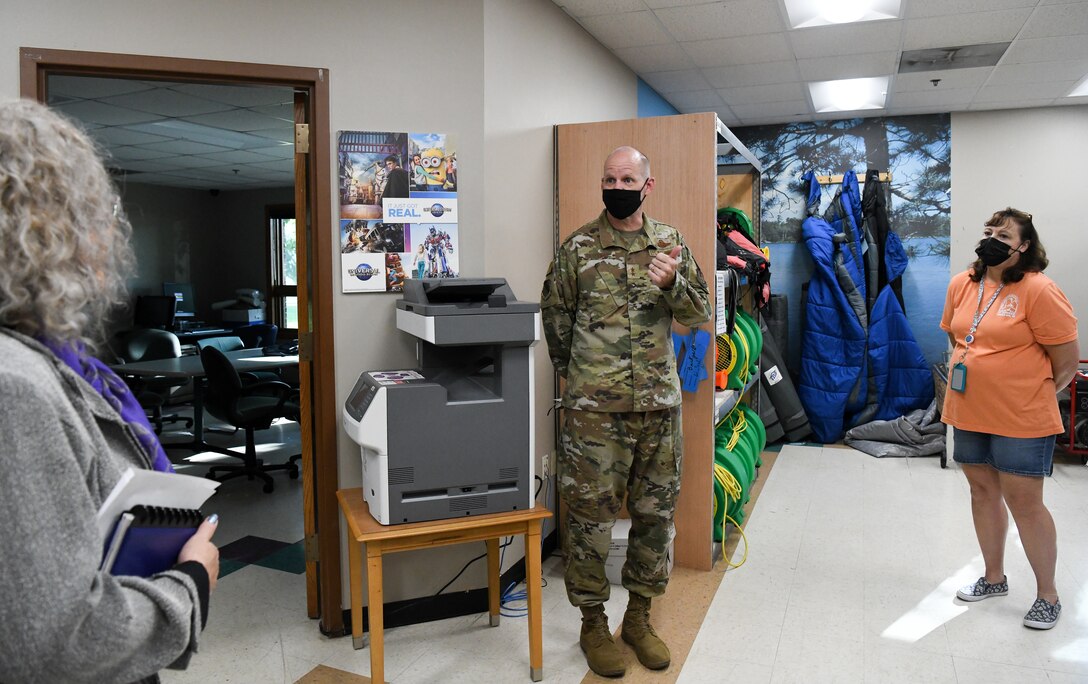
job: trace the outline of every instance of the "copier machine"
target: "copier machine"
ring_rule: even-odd
[[[539,339],[540,309],[537,303],[517,301],[505,279],[406,279],[402,299],[397,301],[396,328],[417,337],[417,368],[362,372],[343,408],[344,429],[361,448],[363,491],[371,513],[380,524],[395,524],[527,509],[533,507],[533,375],[529,348]]]

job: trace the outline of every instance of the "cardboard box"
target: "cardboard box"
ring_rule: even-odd
[[[223,322],[257,323],[264,321],[264,312],[263,308],[226,308],[221,310],[221,314]]]
[[[621,571],[627,556],[628,539],[631,527],[631,519],[617,519],[612,530],[612,540],[609,547],[609,552],[605,567],[606,577],[611,584],[622,585]],[[667,568],[671,574],[674,556],[673,551],[674,543],[670,541],[668,552]]]

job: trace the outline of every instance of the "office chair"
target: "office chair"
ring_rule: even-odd
[[[278,326],[271,324],[251,324],[234,329],[233,332],[240,338],[246,348],[260,348],[270,346],[275,344],[278,336]]]
[[[268,471],[287,470],[290,479],[298,479],[299,467],[293,462],[278,464],[266,464],[256,455],[255,430],[269,428],[273,420],[298,412],[286,405],[292,394],[291,389],[283,382],[245,382],[225,354],[214,346],[205,346],[200,353],[207,381],[203,407],[213,416],[245,431],[246,435],[245,453],[241,465],[212,466],[206,476],[220,481],[242,476],[252,481],[256,476],[265,482],[263,491],[268,494],[275,488]],[[218,472],[227,473],[221,477],[215,477]]]
[[[149,412],[156,433],[161,434],[165,422],[183,422],[186,428],[192,427],[194,420],[175,414],[163,414],[165,405],[183,403],[190,398],[192,394],[175,392],[177,389],[189,384],[189,378],[173,378],[162,376],[123,375],[124,379],[143,408]],[[180,343],[177,336],[166,330],[150,328],[141,328],[121,333],[114,338],[110,345],[116,356],[126,363],[181,357]]]
[[[207,347],[214,347],[223,352],[235,351],[245,348],[243,341],[239,336],[216,336],[197,340],[196,343],[199,349],[202,350]]]
[[[246,348],[242,338],[238,336],[218,336],[197,340],[196,344],[200,350],[208,347],[212,347],[224,352],[237,351]],[[278,381],[283,380],[279,373],[270,370],[268,371],[250,371],[242,374],[243,378],[265,382]],[[273,329],[277,326],[271,326]]]

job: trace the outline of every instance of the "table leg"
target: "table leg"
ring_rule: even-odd
[[[488,591],[489,601],[489,618],[490,626],[494,627],[500,624],[501,613],[500,578],[501,573],[500,560],[499,539],[486,539],[487,555]]]
[[[362,564],[361,553],[361,543],[349,538],[349,579],[351,606],[352,632],[353,649],[362,649],[365,645],[365,638],[363,632],[362,586],[361,569]]]
[[[541,548],[541,520],[528,521],[525,538],[526,550],[526,574],[530,660],[530,676],[532,681],[539,682],[543,679],[542,658],[542,631]]]
[[[367,547],[368,589],[368,619],[369,617],[371,683],[384,684],[383,598],[382,555],[380,547],[375,549],[376,544],[370,543]]]

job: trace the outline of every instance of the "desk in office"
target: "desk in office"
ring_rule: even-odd
[[[362,545],[366,545],[368,607],[370,642],[371,682],[384,682],[384,659],[382,553],[418,549],[474,541],[485,541],[487,548],[489,611],[491,627],[500,624],[500,569],[499,538],[524,534],[531,681],[542,680],[541,543],[541,524],[553,514],[542,505],[525,510],[386,526],[379,524],[370,513],[360,488],[337,490],[337,496],[343,516],[349,527],[349,575],[353,645],[357,650],[364,646],[362,626]]]
[[[232,455],[238,454],[227,449],[206,443],[203,439],[203,389],[205,372],[200,357],[195,355],[172,358],[110,365],[111,369],[122,375],[179,377],[192,378],[194,386],[193,395],[194,414],[193,439],[190,443],[164,443],[164,447],[188,449],[197,452],[213,450]],[[298,364],[298,356],[266,356],[262,349],[244,349],[225,353],[227,357],[238,372],[266,370]]]
[[[188,331],[175,331],[175,335],[178,337],[180,344],[189,344],[198,340],[213,337],[226,336],[231,334],[231,331],[225,328],[204,328]]]

